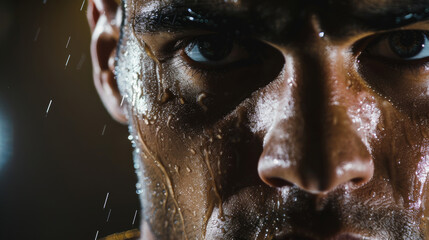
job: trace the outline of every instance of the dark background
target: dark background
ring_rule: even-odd
[[[86,4],[80,12],[83,0],[0,0],[0,239],[94,239],[98,230],[98,237],[138,227],[139,213],[136,222],[132,224],[135,212],[139,208],[138,197],[135,191],[136,178],[134,173],[130,143],[128,139],[127,127],[114,122],[105,111],[93,87],[89,49],[90,34],[86,19]],[[109,196],[105,210],[103,207],[107,192]],[[46,111],[51,100],[52,103],[48,115]],[[111,209],[109,222],[106,217]],[[69,54],[69,64],[65,66]],[[70,36],[70,43],[66,48]]]

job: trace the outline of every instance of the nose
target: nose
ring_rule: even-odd
[[[327,193],[341,186],[357,188],[368,182],[373,177],[374,166],[370,152],[362,134],[359,130],[361,124],[367,124],[367,117],[359,114],[358,121],[352,121],[348,110],[358,107],[362,94],[358,94],[353,88],[348,88],[347,84],[350,80],[346,71],[337,65],[330,67],[311,57],[299,61],[301,63],[305,62],[307,67],[288,67],[296,72],[284,78],[284,84],[271,94],[279,95],[274,119],[265,136],[263,150],[258,163],[258,173],[263,182],[273,187],[296,186],[305,191],[316,194],[321,193]],[[296,84],[286,84],[292,81]]]

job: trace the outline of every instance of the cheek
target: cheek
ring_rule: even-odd
[[[184,233],[191,233],[193,237],[200,237],[205,213],[210,209],[210,203],[208,197],[211,190],[211,183],[207,180],[212,179],[208,173],[205,158],[208,153],[202,152],[195,148],[195,143],[188,138],[182,138],[183,134],[179,134],[167,126],[166,123],[156,121],[147,124],[143,121],[135,117],[133,123],[135,127],[136,137],[136,145],[139,158],[142,164],[141,173],[141,184],[144,188],[142,193],[143,207],[146,219],[150,220],[150,223],[156,235],[163,236],[163,234],[172,235],[181,235]],[[170,126],[173,127],[173,121]]]
[[[257,160],[261,152],[259,140],[252,138],[244,123],[239,121],[240,117],[226,118],[209,127],[196,126],[192,127],[184,127],[186,120],[180,113],[172,110],[181,106],[170,103],[166,105],[154,104],[155,112],[161,112],[154,121],[145,121],[135,111],[131,123],[133,127],[134,139],[142,162],[141,177],[141,185],[145,187],[142,196],[146,219],[150,219],[152,228],[158,233],[180,234],[187,233],[190,240],[192,237],[199,238],[205,233],[210,216],[217,215],[220,219],[224,217],[223,201],[233,195],[237,190],[250,185],[260,184],[256,169]]]
[[[417,176],[416,180],[418,181],[418,187],[416,190],[419,195],[421,199],[421,200],[416,203],[417,207],[422,207],[422,214],[421,221],[423,222],[423,226],[426,226],[426,235],[429,235],[429,228],[427,227],[429,223],[429,185],[427,184],[428,180],[429,168],[429,142],[425,148],[426,153],[422,159],[421,163],[419,163],[417,171]]]
[[[123,97],[123,103],[121,104],[127,105],[128,110],[133,112],[149,120],[157,117],[153,116],[153,110],[154,100],[156,100],[158,83],[157,76],[157,68],[155,62],[144,52],[144,47],[127,27],[124,27],[124,31],[129,33],[125,34],[122,40],[118,57],[118,64],[115,70],[119,88]]]
[[[429,211],[425,209],[429,206],[429,202],[427,193],[429,189],[427,184],[429,171],[429,149],[427,116],[416,109],[414,110],[400,111],[389,102],[375,94],[370,90],[363,91],[355,97],[354,102],[358,104],[350,104],[347,113],[354,127],[373,157],[375,168],[375,173],[371,183],[368,184],[371,188],[373,196],[383,195],[384,207],[395,209],[399,209],[418,222],[426,223],[429,216]],[[340,104],[350,100],[346,98],[338,100]],[[421,229],[425,228],[422,224]],[[378,206],[383,208],[383,205]]]
[[[135,158],[141,196],[145,217],[149,222],[156,236],[170,236],[179,235],[185,232],[191,232],[197,234],[195,229],[201,229],[202,216],[207,208],[207,185],[204,180],[206,173],[201,162],[196,156],[196,150],[192,150],[191,136],[186,136],[173,130],[177,117],[173,116],[166,106],[159,104],[159,96],[160,82],[159,67],[149,56],[133,34],[127,34],[123,40],[125,45],[121,47],[117,69],[119,86],[124,97],[124,103],[128,110],[131,134],[130,139],[136,147]],[[184,223],[193,223],[196,225],[189,225]]]
[[[429,203],[427,199],[427,184],[429,169],[429,142],[425,136],[427,132],[427,127],[424,123],[427,116],[415,117],[410,117],[405,113],[399,111],[387,102],[380,102],[381,120],[378,128],[376,141],[372,142],[374,159],[377,175],[381,177],[391,187],[388,191],[392,193],[392,205],[404,210],[414,217],[416,221],[424,220],[422,216],[427,216],[426,207]]]
[[[427,185],[429,170],[429,142],[426,141],[421,149],[422,155],[418,164],[417,163],[416,174],[414,184],[414,196],[417,196],[417,199],[414,199],[414,208],[421,209],[422,209],[425,215],[428,216],[426,211],[426,207],[429,202],[427,198],[428,187]]]
[[[382,128],[380,120],[381,112],[377,105],[375,97],[371,95],[367,94],[363,94],[358,97],[358,104],[351,107],[347,110],[347,113],[358,134],[359,134],[365,145],[370,153],[372,153],[371,141],[376,141],[378,137],[377,132],[379,128]]]

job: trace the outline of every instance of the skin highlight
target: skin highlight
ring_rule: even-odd
[[[122,7],[109,0],[92,0],[89,5],[88,16],[93,35],[91,46],[96,87],[108,111],[121,122],[129,124],[131,139],[135,147],[135,163],[143,211],[142,239],[425,239],[429,233],[427,223],[429,157],[428,67],[419,60],[405,62],[385,57],[383,41],[391,32],[411,30],[429,31],[429,25],[423,20],[383,30],[378,26],[358,27],[365,22],[361,16],[380,15],[373,7],[399,12],[399,6],[413,5],[411,1],[304,1],[260,1],[246,0],[226,2],[220,1],[152,1],[126,0]],[[191,14],[199,9],[215,8],[212,18],[238,16],[229,26],[255,26],[241,30],[242,35],[233,35],[233,62],[217,67],[194,62],[183,45],[204,35],[219,34],[209,19],[207,30],[187,21],[194,15],[164,18],[155,14],[154,26],[146,26],[153,13],[176,6]],[[260,21],[249,20],[248,15],[260,17]],[[333,15],[327,13],[338,10],[348,11]],[[156,31],[157,24],[165,23]]]

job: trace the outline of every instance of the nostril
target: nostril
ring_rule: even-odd
[[[360,186],[362,185],[366,183],[364,182],[366,182],[364,178],[354,178],[350,180],[352,181],[350,182],[354,183],[352,184],[356,186]]]
[[[271,177],[273,178],[268,178],[267,181],[271,186],[276,187],[278,187],[291,186],[295,185],[290,182],[284,179],[275,177]]]

